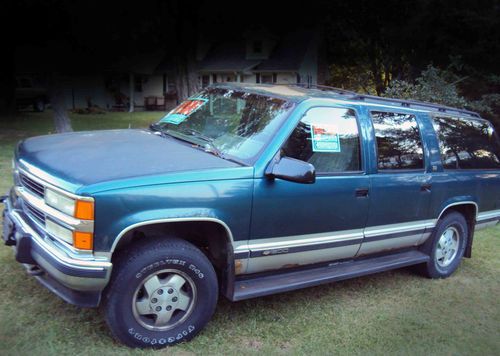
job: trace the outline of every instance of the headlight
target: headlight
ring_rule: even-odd
[[[94,220],[94,200],[91,198],[84,198],[84,197],[75,199],[67,196],[52,189],[46,187],[45,192],[45,203],[67,215],[83,220]],[[66,228],[47,219],[46,222],[46,228],[48,233],[55,237],[72,245],[76,248],[82,250],[93,250],[93,232],[78,231],[78,230],[73,231]]]
[[[65,196],[50,189],[45,189],[45,200],[46,204],[70,216],[74,216],[75,212],[75,200]]]
[[[47,188],[45,191],[45,200],[46,204],[68,215],[75,217],[79,219],[88,220],[94,220],[94,204],[93,200],[76,200],[68,197],[51,189]]]
[[[73,245],[73,231],[62,226],[48,219],[47,219],[45,223],[45,226],[48,233],[56,238],[57,238],[71,245]]]

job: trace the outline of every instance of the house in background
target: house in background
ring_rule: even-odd
[[[322,65],[322,58],[318,47],[319,43],[317,33],[310,31],[299,31],[290,33],[282,37],[273,36],[264,30],[260,29],[245,33],[241,39],[216,43],[202,42],[197,47],[197,71],[200,87],[202,88],[214,83],[234,82],[278,84],[302,84],[313,85],[324,82],[326,71]],[[108,92],[115,92],[115,103],[108,103],[106,108],[129,110],[153,109],[167,110],[175,106],[178,101],[175,91],[175,71],[169,55],[162,52],[156,52],[125,59],[114,66],[107,81]]]
[[[167,108],[175,106],[177,102],[173,77],[173,66],[164,58],[168,58],[163,50],[150,53],[142,53],[131,57],[129,56],[114,64],[106,71],[106,90],[112,96],[112,101],[106,104],[108,109],[130,111],[145,109],[151,109],[166,110]]]
[[[309,31],[296,31],[280,37],[261,29],[251,31],[247,31],[240,39],[215,43],[205,41],[199,44],[197,50],[197,71],[200,88],[215,83],[232,82],[282,84],[304,84],[313,85],[324,82],[327,67],[322,65],[317,32]],[[84,109],[93,106],[108,110],[130,111],[139,110],[168,110],[178,103],[175,87],[175,71],[170,55],[163,50],[149,53],[139,53],[134,56],[127,56],[103,68],[96,65],[88,68],[76,68],[70,65],[60,70],[66,109]],[[38,73],[37,67],[31,63],[20,70],[21,60],[18,64],[18,73]],[[28,49],[28,53],[41,53],[43,49]],[[24,59],[34,57],[17,53]],[[71,54],[81,60],[82,54]]]
[[[223,42],[214,46],[199,63],[200,86],[204,87],[213,83],[228,82],[281,84],[291,84],[302,83],[312,85],[318,84],[318,69],[320,62],[317,35],[311,31],[302,31],[288,34],[282,38],[272,36],[263,31],[246,33],[242,41]]]

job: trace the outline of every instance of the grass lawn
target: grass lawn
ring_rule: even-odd
[[[14,261],[12,250],[0,245],[0,353],[6,355],[32,354],[36,355],[91,354],[251,354],[255,353],[336,354],[463,354],[500,355],[500,226],[479,232],[476,236],[472,259],[465,259],[457,272],[447,280],[429,280],[404,269],[284,294],[235,303],[220,300],[214,318],[203,332],[191,342],[161,351],[133,351],[113,341],[101,314],[95,309],[82,309],[66,304],[25,274],[23,267]],[[16,142],[25,137],[48,133],[53,129],[50,114],[24,113],[15,118],[0,120],[0,191],[4,193],[11,184],[10,174],[12,153]],[[161,117],[161,113],[110,113],[102,115],[72,115],[73,125],[76,130],[137,127],[143,127]]]

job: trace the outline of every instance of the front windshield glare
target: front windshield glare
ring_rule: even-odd
[[[190,98],[168,113],[158,124],[159,129],[173,136],[204,146],[208,144],[223,157],[229,157],[245,163],[251,163],[273,136],[291,108],[291,103],[281,99],[243,92],[219,88],[209,88]]]

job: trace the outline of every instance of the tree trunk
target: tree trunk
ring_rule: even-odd
[[[69,132],[73,131],[71,124],[71,121],[67,113],[65,105],[64,95],[61,86],[60,80],[58,80],[56,74],[51,76],[49,92],[50,102],[53,110],[55,131],[58,133]]]
[[[134,73],[130,73],[129,76],[129,111],[130,113],[134,112],[135,108],[134,100],[135,100],[134,96],[135,88],[134,89],[135,84],[135,80]]]
[[[182,101],[194,94],[199,90],[198,77],[196,65],[196,51],[198,43],[199,10],[195,7],[194,10],[190,4],[180,4],[177,2],[171,3],[172,9],[172,14],[174,14],[176,32],[174,37],[177,54],[174,59],[175,73],[175,83],[177,94],[177,100]]]

